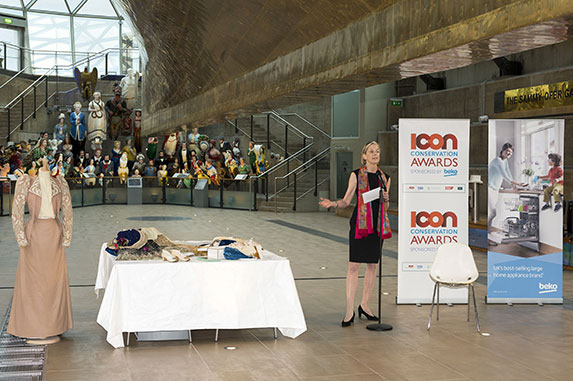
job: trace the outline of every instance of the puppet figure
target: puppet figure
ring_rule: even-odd
[[[129,174],[128,163],[128,158],[126,153],[124,152],[121,157],[119,161],[120,165],[118,170],[118,174],[120,178],[120,183],[123,184],[125,183],[127,178]]]
[[[88,116],[87,131],[87,139],[92,143],[92,149],[94,149],[94,139],[99,138],[100,143],[106,139],[107,129],[107,121],[104,102],[101,99],[101,93],[96,91],[93,95],[94,99],[88,103],[88,108],[89,112]]]
[[[122,93],[122,97],[126,102],[129,109],[135,108],[137,99],[138,91],[138,82],[140,77],[140,73],[131,68],[128,68],[126,76],[121,79],[120,85]]]
[[[81,73],[77,67],[74,70],[74,77],[79,90],[84,100],[89,100],[92,96],[92,94],[96,86],[98,78],[98,70],[94,67],[91,72],[88,72],[88,68],[87,65]]]
[[[158,138],[156,137],[149,137],[148,140],[148,144],[146,149],[146,153],[149,160],[154,160],[157,152]]]
[[[266,161],[265,154],[265,150],[266,152],[264,145],[255,145],[254,150],[254,151],[256,155],[256,166],[257,174],[261,174],[265,172],[268,167],[268,162]]]
[[[225,167],[226,167],[229,174],[230,178],[234,178],[238,173],[238,165],[236,160],[234,159],[230,150],[228,150],[224,153],[225,157]]]
[[[133,124],[133,130],[135,147],[137,152],[141,152],[142,148],[141,137],[141,124],[142,110],[138,109],[135,112]]]
[[[177,151],[178,141],[178,135],[175,131],[169,135],[168,136],[164,142],[163,147],[163,149],[169,160],[171,161],[172,159],[175,155]]]

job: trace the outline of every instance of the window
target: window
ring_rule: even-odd
[[[347,93],[335,95],[333,97],[333,107],[332,136],[335,138],[352,138],[359,137],[360,117],[360,90],[356,90]]]

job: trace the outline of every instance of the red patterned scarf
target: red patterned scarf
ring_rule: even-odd
[[[358,192],[356,225],[355,230],[355,239],[361,239],[368,236],[374,232],[371,203],[364,203],[363,196],[364,193],[369,191],[368,173],[365,166],[363,166],[359,169],[357,182]],[[377,235],[383,239],[392,237],[390,227],[384,212],[384,202],[382,198],[379,203],[377,230]],[[380,171],[384,180],[384,185],[386,188],[386,181],[383,173],[378,167],[376,171]],[[379,186],[382,186],[379,179]],[[381,231],[383,227],[385,231]]]

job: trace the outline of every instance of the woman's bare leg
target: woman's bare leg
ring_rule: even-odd
[[[371,297],[373,291],[374,285],[376,278],[377,263],[368,263],[366,269],[362,298],[360,305],[361,305],[363,310],[370,315],[372,315],[369,305],[369,301]]]
[[[344,321],[349,321],[352,317],[354,313],[354,300],[357,289],[358,283],[358,276],[360,265],[360,263],[353,262],[349,262],[348,267],[348,271],[346,281],[346,313]]]

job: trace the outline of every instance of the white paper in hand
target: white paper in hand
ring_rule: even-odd
[[[380,193],[380,187],[377,188],[372,190],[371,190],[362,194],[364,204],[365,203],[369,203],[377,199],[379,199]]]

